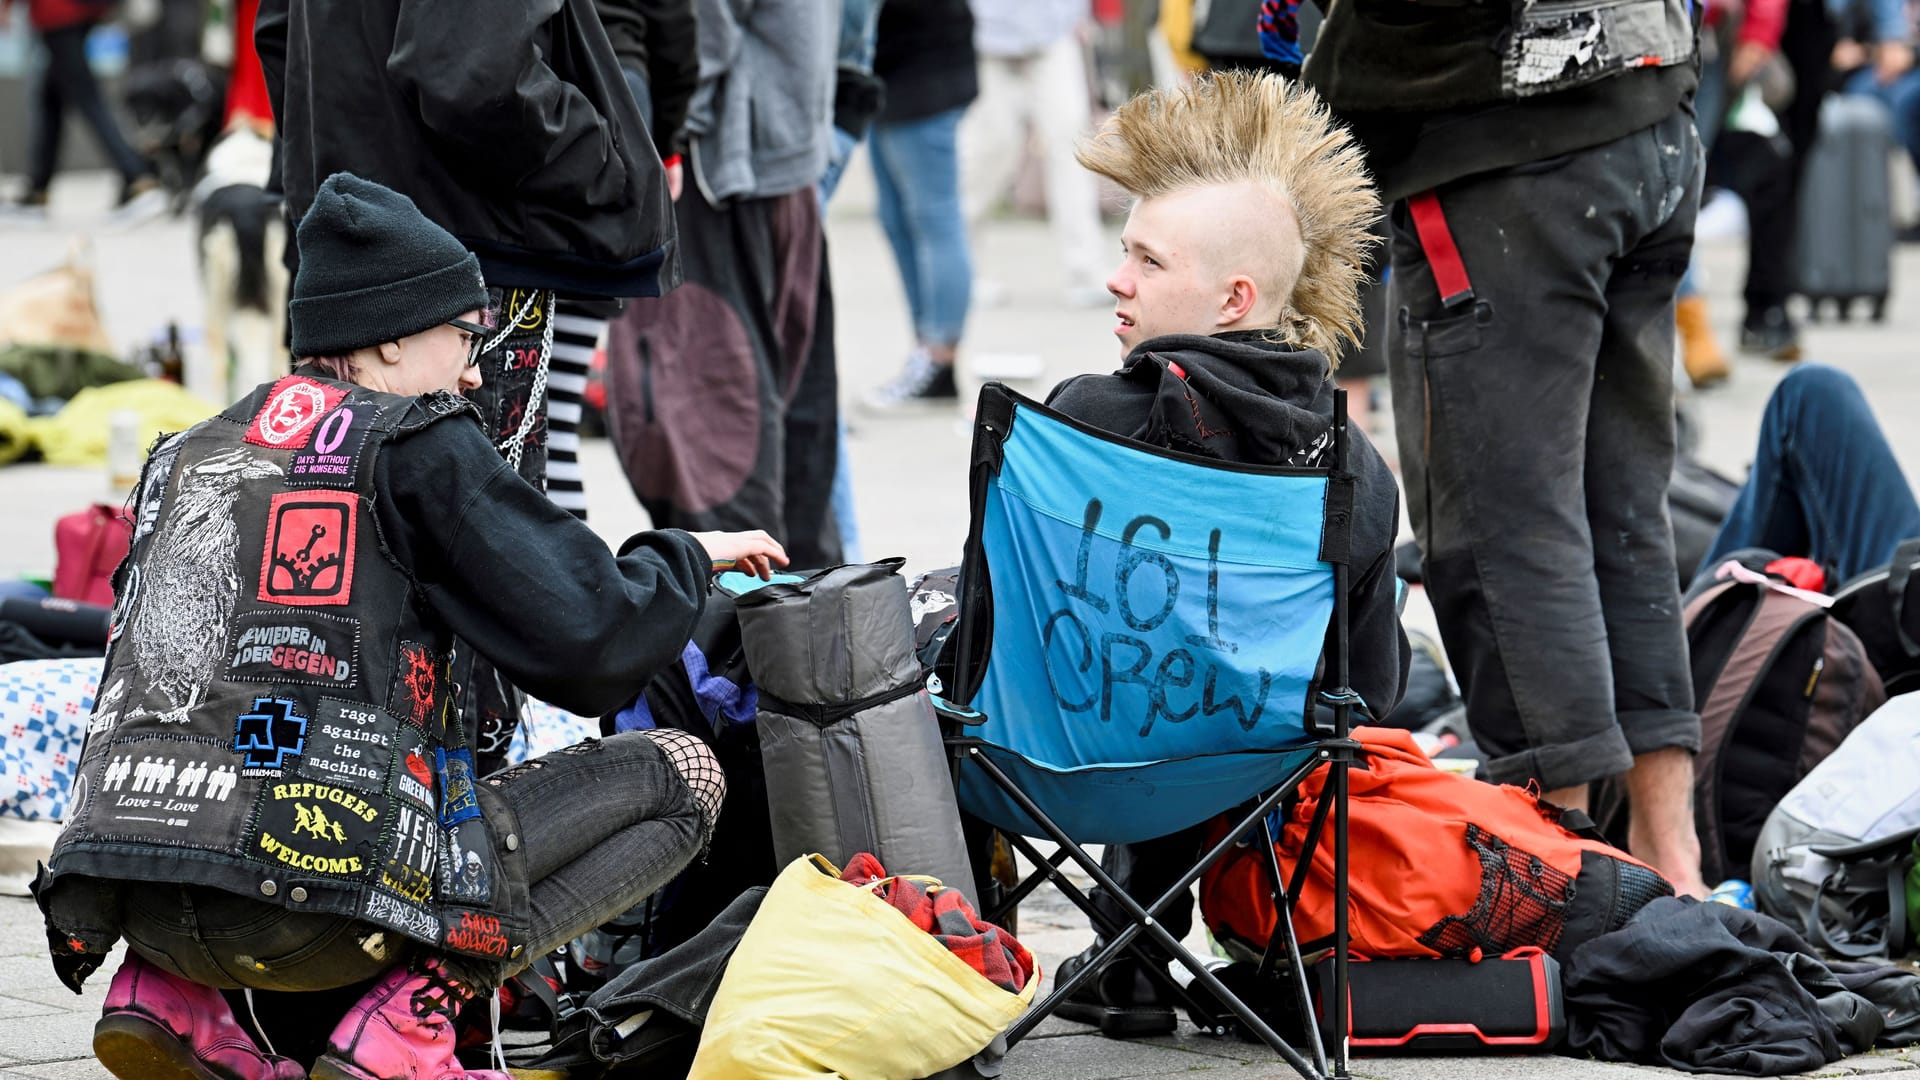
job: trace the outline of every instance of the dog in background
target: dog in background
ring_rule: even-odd
[[[207,157],[207,173],[194,192],[197,245],[205,306],[203,346],[186,357],[185,388],[208,402],[223,405],[288,370],[289,362],[284,343],[288,279],[282,256],[288,238],[280,201],[263,191],[271,169],[272,141],[251,128],[241,125],[222,137]]]

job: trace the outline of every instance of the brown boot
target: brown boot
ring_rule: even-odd
[[[1676,304],[1676,322],[1681,341],[1683,365],[1694,387],[1704,387],[1727,379],[1730,375],[1729,360],[1714,336],[1709,321],[1705,297],[1699,294],[1680,298]]]

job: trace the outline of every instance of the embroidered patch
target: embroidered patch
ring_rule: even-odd
[[[301,756],[306,748],[309,720],[297,714],[295,702],[280,698],[260,697],[254,699],[251,711],[237,717],[233,750],[242,754],[242,765],[246,775],[277,774],[291,763],[287,758]]]
[[[429,648],[417,643],[404,641],[400,644],[394,679],[389,698],[389,706],[394,713],[424,728],[431,715],[440,678],[438,660]]]
[[[130,546],[138,546],[153,530],[157,523],[185,434],[181,432],[159,439],[149,456],[149,460],[140,484],[137,502],[138,507],[135,530],[130,540]]]
[[[363,913],[368,920],[391,927],[419,940],[437,943],[440,939],[440,922],[434,915],[399,897],[379,889],[369,890]]]
[[[87,827],[90,834],[139,838],[212,847],[229,847],[239,840],[248,808],[246,797],[235,793],[242,777],[229,752],[218,744],[145,740],[134,746],[124,745],[109,752],[99,773]]]
[[[469,911],[452,912],[444,944],[450,950],[504,959],[509,953],[508,940],[502,931],[497,917]]]
[[[416,806],[404,799],[394,803],[395,824],[385,866],[382,873],[381,885],[403,898],[416,902],[424,902],[432,897],[439,842],[439,830],[431,810]]]
[[[171,713],[172,722],[186,722],[188,704],[205,700],[207,688],[219,678],[226,658],[230,620],[239,596],[232,580],[244,547],[235,507],[249,481],[280,479],[283,468],[246,447],[221,447],[199,459],[182,463],[179,484],[142,557],[148,571],[138,584],[139,597],[126,616],[124,641],[152,690],[164,696],[150,703]],[[182,454],[198,452],[190,446]]]
[[[139,564],[131,564],[127,568],[122,586],[116,596],[110,617],[108,641],[109,647],[117,642],[125,630],[126,624],[139,597],[143,571]]]
[[[380,810],[362,796],[336,786],[307,782],[287,782],[268,785],[263,793],[252,851],[255,857],[308,872],[338,876],[363,874],[368,855],[378,839]]]
[[[88,738],[108,732],[117,726],[127,703],[128,677],[121,675],[99,692],[94,702],[87,729]]]
[[[442,829],[445,845],[440,868],[439,881],[442,898],[470,902],[486,902],[491,892],[493,854],[484,821],[468,820],[459,825]]]
[[[360,623],[355,619],[316,612],[249,612],[238,617],[225,677],[228,681],[301,684],[337,687],[360,686]]]
[[[358,497],[346,491],[311,491],[276,494],[270,501],[258,596],[262,601],[291,606],[335,606],[349,604],[354,568]]]
[[[442,824],[450,828],[466,821],[479,817],[481,813],[474,788],[474,769],[471,752],[464,749],[449,752],[443,749],[436,749],[436,763],[441,782],[443,798],[440,814]]]
[[[324,485],[338,487],[353,487],[362,451],[374,421],[379,416],[380,408],[367,402],[338,407],[328,414],[315,429],[310,448],[293,456],[287,471],[287,483],[292,486]]]
[[[385,791],[388,762],[393,749],[392,736],[399,724],[375,706],[323,699],[318,707],[300,770],[302,774],[313,778],[374,791]]]
[[[399,751],[396,756],[394,794],[410,799],[432,810],[436,805],[433,790],[434,771],[431,756],[419,734],[411,729],[403,727],[398,734]]]
[[[334,409],[348,395],[345,390],[299,376],[288,375],[277,382],[243,438],[247,443],[275,449],[302,449],[306,447],[314,429],[325,415]]]

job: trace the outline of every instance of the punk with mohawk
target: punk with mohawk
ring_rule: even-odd
[[[1078,151],[1079,163],[1140,199],[1154,199],[1202,188],[1249,188],[1272,203],[1265,223],[1236,218],[1228,224],[1253,244],[1268,247],[1271,299],[1281,304],[1278,324],[1288,339],[1335,356],[1342,341],[1358,346],[1363,328],[1359,295],[1380,204],[1366,169],[1364,151],[1311,90],[1278,76],[1229,71],[1202,77],[1187,85],[1144,92],[1124,104]]]
[[[1127,102],[1080,148],[1079,161],[1135,196],[1121,240],[1121,261],[1106,285],[1116,299],[1116,333],[1126,355],[1119,372],[1072,378],[1054,389],[1048,405],[1076,419],[1145,444],[1232,463],[1313,466],[1327,460],[1333,405],[1330,357],[1361,334],[1360,285],[1379,205],[1359,148],[1311,91],[1269,74],[1225,72],[1201,77],[1185,88],[1149,91]],[[1393,544],[1398,530],[1398,489],[1393,475],[1361,429],[1350,429],[1349,466],[1356,480],[1350,638],[1352,683],[1376,718],[1390,714],[1404,693],[1409,649],[1396,612]],[[1165,1033],[1176,1026],[1173,1010],[1128,954],[1086,983],[1059,1015],[1092,1024],[1113,1037]],[[1102,864],[1114,880],[1142,903],[1159,898],[1197,858],[1203,837],[1191,830],[1139,844],[1108,846]],[[1192,918],[1190,901],[1160,913],[1168,932],[1184,937]],[[1118,899],[1095,889],[1094,902],[1124,922]],[[1063,964],[1061,980],[1092,959],[1091,950]]]

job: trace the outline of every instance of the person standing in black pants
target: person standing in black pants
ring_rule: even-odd
[[[17,205],[23,210],[44,215],[59,155],[67,111],[78,110],[123,180],[116,212],[133,213],[137,207],[165,205],[153,167],[127,141],[110,110],[86,59],[86,37],[113,7],[107,0],[28,0],[29,21],[48,52],[36,90],[27,189]]]

